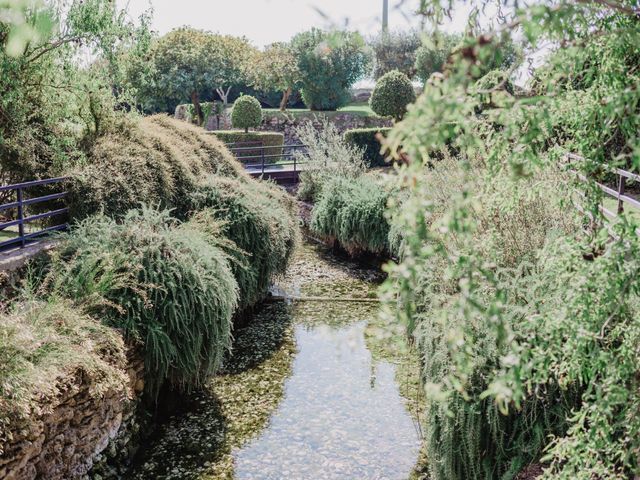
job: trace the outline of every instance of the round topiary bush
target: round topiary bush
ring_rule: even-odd
[[[243,95],[236,100],[233,107],[231,119],[233,127],[238,128],[243,128],[247,133],[249,128],[255,128],[259,126],[262,120],[262,109],[260,103],[255,97],[247,95]]]
[[[396,70],[394,70],[382,76],[377,82],[370,99],[370,105],[373,111],[377,114],[384,117],[392,117],[396,120],[401,120],[406,112],[407,105],[414,102],[416,98],[412,83],[406,75]]]

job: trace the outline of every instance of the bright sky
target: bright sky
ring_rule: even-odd
[[[277,41],[287,41],[295,34],[313,27],[344,26],[359,31],[365,35],[376,34],[381,27],[382,0],[118,0],[118,5],[122,8],[128,7],[129,14],[135,18],[151,6],[154,10],[153,21],[153,29],[163,34],[175,28],[186,25],[214,32],[247,37],[258,47]],[[418,4],[418,0],[390,0],[389,28],[405,30],[418,23],[416,16],[405,17]],[[459,30],[464,29],[464,15],[460,15],[448,29]],[[397,7],[399,3],[403,4],[402,10]],[[325,17],[318,10],[322,11]]]

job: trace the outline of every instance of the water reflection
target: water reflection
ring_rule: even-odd
[[[384,361],[374,362],[365,342],[366,320],[356,318],[355,323],[339,326],[318,325],[314,322],[298,324],[295,333],[298,352],[295,358],[291,377],[286,381],[284,397],[265,431],[258,437],[233,453],[235,461],[235,479],[406,479],[415,465],[420,443],[413,421],[407,413],[394,378],[396,367]],[[375,312],[360,312],[351,310],[349,305],[335,306],[326,307],[348,317],[356,313],[375,315]],[[294,316],[301,321],[305,306]]]

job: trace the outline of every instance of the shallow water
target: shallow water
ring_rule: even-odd
[[[311,326],[297,325],[295,334],[298,353],[294,360],[292,376],[286,382],[284,397],[265,431],[256,439],[234,453],[236,479],[320,478],[327,479],[406,479],[415,465],[420,443],[412,419],[407,413],[395,381],[395,367],[387,362],[373,360],[365,341],[366,320],[355,318],[355,323],[341,327]]]
[[[166,423],[143,455],[131,478],[260,480],[283,479],[408,479],[416,463],[421,445],[418,424],[410,396],[411,382],[401,382],[399,378],[409,377],[415,362],[389,338],[379,335],[378,304],[328,301],[303,301],[288,305],[283,303],[268,305],[260,311],[246,329],[236,332],[235,350],[222,374],[214,379],[207,391],[194,395],[187,410]],[[378,273],[329,256],[321,248],[306,246],[298,255],[288,276],[279,285],[279,292],[292,292],[295,296],[368,298],[374,295]]]

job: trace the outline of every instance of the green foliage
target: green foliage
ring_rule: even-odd
[[[601,192],[591,180],[619,165],[637,168],[640,150],[637,134],[640,123],[637,61],[640,42],[635,3],[534,5],[527,7],[507,1],[515,16],[506,19],[506,36],[515,25],[523,32],[528,52],[550,43],[564,46],[553,52],[535,75],[535,97],[505,99],[479,117],[480,99],[474,94],[475,80],[516,57],[517,49],[498,49],[509,37],[487,34],[464,40],[439,83],[430,83],[402,122],[388,136],[391,146],[402,145],[412,162],[401,168],[398,178],[409,194],[402,207],[389,213],[403,233],[401,263],[390,267],[389,296],[398,308],[391,311],[417,341],[425,359],[423,374],[428,397],[427,446],[433,480],[515,478],[521,465],[534,461],[546,462],[545,479],[627,479],[639,472],[638,457],[638,351],[637,224],[631,214],[607,223],[600,212]],[[582,154],[587,160],[571,165],[588,179],[578,184],[559,167],[566,150]],[[424,0],[421,5],[435,22],[445,14],[447,2]],[[579,201],[592,219],[573,210],[571,201]],[[453,145],[458,158],[448,159],[444,153]],[[585,197],[571,196],[577,186]],[[599,226],[608,224],[615,237]]]
[[[361,129],[353,129],[345,131],[344,136],[344,140],[347,144],[362,150],[364,159],[368,167],[373,167],[388,166],[385,156],[381,152],[382,147],[377,137],[378,133],[384,136],[392,129],[388,128],[365,128]]]
[[[313,210],[311,224],[311,231],[329,240],[335,240],[352,255],[363,252],[380,254],[388,251],[388,242],[389,226],[385,216],[385,211],[389,194],[380,184],[370,177],[365,175],[355,178],[334,177],[325,184],[319,199]]]
[[[51,13],[42,4],[35,2],[20,2],[13,0],[2,0],[0,3],[0,17],[6,25],[6,38],[2,43],[5,51],[7,55],[15,57],[22,55],[29,45],[39,45],[49,37],[53,28],[53,19]]]
[[[264,298],[273,279],[285,273],[298,238],[298,229],[294,204],[286,194],[257,182],[244,182],[229,178],[210,176],[191,196],[191,203],[196,210],[207,208],[210,215],[222,224],[222,233],[239,248],[229,253],[237,260],[232,263],[232,268],[239,287],[240,309],[252,306]]]
[[[346,142],[344,137],[333,123],[324,117],[318,129],[312,122],[306,122],[296,129],[296,135],[307,148],[305,152],[298,151],[294,152],[299,161],[305,163],[306,167],[300,174],[300,181],[297,194],[301,200],[314,202],[319,198],[325,184],[334,177],[347,178],[354,178],[361,175],[366,169],[362,149]]]
[[[412,83],[406,75],[396,70],[389,72],[381,77],[377,82],[370,99],[370,105],[373,111],[377,114],[384,117],[392,117],[396,120],[401,120],[407,111],[407,106],[415,101],[416,95]]]
[[[236,100],[234,104],[231,117],[232,125],[236,128],[244,129],[246,134],[249,128],[255,128],[259,126],[262,121],[262,109],[258,100],[254,97],[246,95],[243,95]]]
[[[349,88],[358,80],[366,74],[370,60],[369,56],[362,39],[357,33],[336,31],[337,32],[327,32],[315,28],[310,31],[298,34],[292,40],[292,47],[298,61],[298,66],[302,87],[302,96],[307,107],[313,110],[334,110],[347,104],[350,99]]]
[[[76,226],[53,255],[50,271],[44,281],[44,287],[55,294],[73,299],[87,311],[111,326],[120,329],[129,340],[139,342],[144,346],[146,375],[145,388],[150,395],[157,395],[161,386],[167,382],[176,389],[187,390],[201,386],[206,379],[216,371],[230,345],[232,315],[237,305],[238,289],[217,231],[220,227],[209,222],[206,229],[198,222],[179,225],[167,213],[144,208],[128,211],[120,224],[103,215],[88,218]]]
[[[415,55],[415,69],[417,77],[425,83],[434,72],[443,72],[448,59],[454,49],[459,43],[461,39],[458,34],[439,33],[438,35],[434,35],[426,39],[424,44],[419,47]]]
[[[129,380],[125,373],[126,364],[125,345],[120,336],[116,331],[81,313],[68,302],[52,299],[46,301],[29,299],[14,304],[10,310],[0,314],[0,452],[4,454],[7,446],[14,441],[10,433],[21,428],[21,423],[40,409],[46,409],[58,394],[60,386],[66,386],[72,376],[81,371],[85,382],[90,385],[89,394],[98,398],[108,392],[126,392]]]
[[[191,101],[201,125],[204,120],[200,106],[201,97],[209,90],[215,90],[226,105],[231,87],[247,84],[247,66],[255,54],[255,50],[245,38],[219,35],[191,28],[184,27],[172,31],[154,41],[150,47],[149,73],[138,80],[143,83],[139,85],[140,95],[140,102],[148,108],[166,107],[167,102],[181,103],[187,99]]]
[[[10,3],[22,9],[19,21],[36,29],[44,15],[59,25],[48,35],[44,35],[36,42],[27,42],[17,58],[7,54],[8,43],[12,41],[8,25],[0,23],[0,129],[0,178],[3,183],[12,183],[61,174],[65,168],[83,161],[96,138],[108,132],[118,116],[116,110],[131,99],[128,88],[115,88],[122,68],[120,54],[143,39],[147,32],[145,23],[139,26],[130,23],[109,0],[76,1],[66,2],[65,9],[55,9],[51,3]],[[78,55],[90,53],[97,59],[90,68],[79,67]]]
[[[397,70],[407,75],[410,79],[414,77],[416,73],[415,62],[416,64],[416,53],[422,42],[420,34],[416,31],[399,31],[395,32],[383,32],[368,42],[375,53],[373,77],[378,79],[390,71]]]
[[[515,88],[509,77],[508,73],[498,70],[493,70],[477,80],[472,89],[476,97],[480,101],[479,109],[493,108],[506,102],[510,102],[511,98],[515,93]]]
[[[252,85],[263,92],[268,92],[272,90],[276,90],[282,93],[282,99],[280,103],[280,110],[285,110],[290,96],[300,80],[300,73],[297,59],[290,45],[283,43],[275,43],[266,47],[264,51],[257,55],[250,65],[250,74],[252,78]]]
[[[241,168],[228,151],[213,135],[206,134],[200,129],[183,122],[164,116],[153,116],[137,121],[131,120],[122,125],[121,129],[99,139],[91,152],[93,162],[71,171],[69,185],[69,204],[72,218],[81,219],[100,211],[109,216],[120,218],[129,210],[138,207],[143,203],[163,208],[175,208],[177,216],[184,217],[191,207],[188,203],[189,196],[196,187],[202,177],[213,173],[224,176],[243,176]]]

